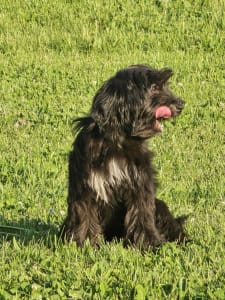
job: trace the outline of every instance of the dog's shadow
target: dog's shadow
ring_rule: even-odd
[[[15,221],[7,221],[0,215],[0,241],[5,240],[9,241],[15,239],[27,246],[31,242],[38,243],[42,243],[48,247],[53,244],[58,234],[58,230],[57,226],[49,223],[45,223],[39,219],[23,219]]]

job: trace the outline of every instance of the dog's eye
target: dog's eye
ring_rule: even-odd
[[[155,94],[159,92],[159,86],[156,84],[152,84],[150,88],[150,92],[153,94]]]

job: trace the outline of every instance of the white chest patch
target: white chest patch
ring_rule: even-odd
[[[109,202],[108,199],[111,195],[113,192],[113,190],[118,189],[120,185],[126,182],[130,182],[130,175],[128,172],[127,164],[123,161],[119,161],[119,162],[114,159],[111,159],[108,164],[108,168],[104,168],[103,170],[97,170],[99,171],[92,170],[88,182],[89,186],[96,192],[97,196],[97,200],[100,199],[107,203]]]

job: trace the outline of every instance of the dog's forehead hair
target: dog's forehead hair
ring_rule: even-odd
[[[172,69],[168,68],[157,69],[150,67],[152,66],[142,64],[138,64],[136,65],[132,65],[126,68],[122,69],[115,74],[114,78],[122,79],[123,80],[129,80],[127,81],[133,80],[134,82],[138,79],[143,81],[148,85],[152,83],[157,83],[161,85],[167,82],[169,78],[173,75],[173,73]]]
[[[132,65],[126,68],[119,70],[115,75],[115,77],[122,78],[120,77],[125,78],[126,76],[128,77],[137,73],[140,74],[142,73],[143,74],[157,73],[159,71],[147,65],[143,65],[139,64],[140,65]]]
[[[147,65],[142,64],[138,64],[136,65],[132,65],[127,67],[127,69],[137,69],[145,71],[143,70],[155,71],[153,70],[157,71],[155,69],[150,66],[146,64]]]

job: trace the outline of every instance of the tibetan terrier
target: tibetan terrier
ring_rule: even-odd
[[[133,245],[140,249],[145,249],[158,246],[167,241],[176,241],[181,242],[185,240],[185,233],[183,227],[185,217],[174,218],[165,203],[161,200],[156,199],[156,192],[157,186],[156,173],[152,165],[153,154],[148,148],[147,140],[162,131],[161,120],[179,116],[184,106],[184,101],[173,94],[168,87],[168,80],[173,74],[172,70],[166,68],[158,70],[145,65],[134,65],[119,71],[101,86],[95,95],[89,115],[75,120],[77,134],[69,159],[68,213],[61,230],[61,235],[64,240],[74,241],[81,247],[88,238],[92,245],[99,245],[102,238],[109,241],[114,238],[123,240],[125,245]]]

